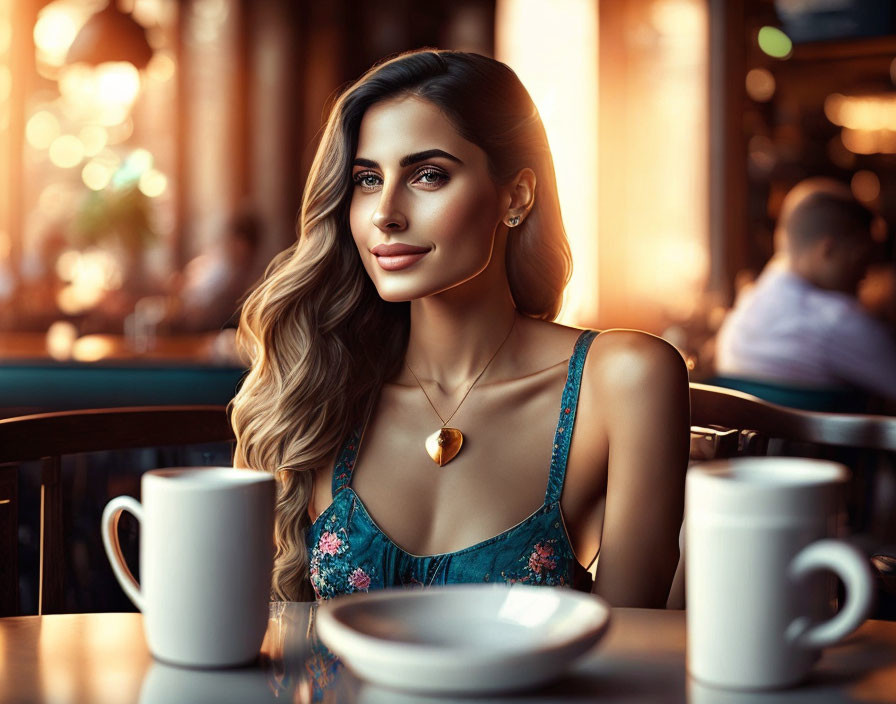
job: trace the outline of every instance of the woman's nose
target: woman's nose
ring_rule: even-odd
[[[397,200],[393,191],[389,190],[384,190],[372,219],[373,224],[379,229],[383,231],[397,231],[404,230],[407,226],[407,219],[396,201]]]

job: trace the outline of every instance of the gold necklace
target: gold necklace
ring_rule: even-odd
[[[514,328],[517,316],[514,314],[514,319],[506,336],[483,368],[470,385],[455,409],[447,419],[443,418],[417,376],[406,361],[407,367],[436,414],[442,422],[442,426],[425,440],[425,447],[428,454],[440,467],[445,465],[457,456],[463,443],[463,435],[459,429],[446,426],[454,417],[469,394],[508,340]]]

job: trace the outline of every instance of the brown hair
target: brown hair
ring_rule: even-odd
[[[778,224],[782,241],[793,251],[809,246],[826,236],[831,236],[840,241],[851,242],[869,237],[875,214],[856,199],[848,185],[832,179],[815,177],[800,182],[789,191],[784,199]]]

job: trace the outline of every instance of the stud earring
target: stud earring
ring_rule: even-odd
[[[509,227],[517,227],[520,223],[521,219],[519,215],[515,215],[508,218],[507,223]]]

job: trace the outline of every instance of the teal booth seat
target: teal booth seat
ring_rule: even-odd
[[[32,363],[0,365],[0,414],[7,416],[62,410],[130,406],[182,405],[225,405],[233,398],[246,370],[240,367],[187,365],[145,365],[105,363],[87,364],[70,363],[32,362]]]
[[[863,392],[841,387],[810,387],[790,385],[747,378],[728,376],[713,376],[700,382],[711,385],[728,388],[750,394],[769,402],[788,407],[812,411],[861,413],[867,412],[869,400]]]

